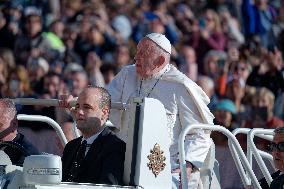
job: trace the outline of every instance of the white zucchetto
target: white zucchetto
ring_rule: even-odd
[[[170,54],[171,54],[171,44],[169,40],[165,37],[165,35],[158,33],[151,33],[145,36],[145,37],[149,38],[151,40],[163,49]]]

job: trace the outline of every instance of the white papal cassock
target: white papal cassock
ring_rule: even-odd
[[[178,167],[178,141],[179,135],[183,128],[191,124],[198,123],[206,123],[213,124],[213,117],[207,106],[209,99],[199,86],[197,85],[173,66],[169,64],[158,73],[149,79],[145,79],[141,81],[141,77],[137,75],[135,65],[127,66],[122,69],[108,87],[113,102],[119,102],[128,103],[132,97],[148,97],[157,99],[162,102],[166,110],[168,123],[167,126],[170,142],[171,168],[174,169]],[[186,139],[185,144],[186,160],[192,163],[196,168],[200,169],[202,166],[212,143],[210,136],[210,131],[197,129],[189,133]],[[121,110],[112,110],[110,117],[111,122],[119,129],[118,136],[126,142],[127,137],[127,132],[128,126],[122,126],[129,118],[129,114]]]

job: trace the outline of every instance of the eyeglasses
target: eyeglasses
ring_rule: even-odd
[[[280,152],[284,152],[284,142],[281,142],[277,144],[273,142],[272,143],[268,145],[270,151],[272,152],[274,150],[278,150]]]

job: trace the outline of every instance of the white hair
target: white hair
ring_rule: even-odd
[[[160,47],[159,45],[155,44],[154,53],[159,55],[163,55],[161,56],[165,57],[165,62],[168,62],[169,64],[170,60],[170,54]]]
[[[10,120],[14,118],[16,114],[16,110],[15,105],[12,100],[5,98],[4,99],[0,99],[0,113],[2,118],[3,116],[3,119]]]

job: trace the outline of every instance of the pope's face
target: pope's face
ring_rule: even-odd
[[[155,52],[154,47],[155,49],[155,43],[148,39],[144,39],[140,41],[137,47],[137,51],[135,57],[136,70],[137,74],[141,76],[143,78],[148,78],[153,75],[156,70],[156,61],[158,61],[158,56]]]
[[[281,152],[277,149],[273,149],[272,154],[275,166],[275,167],[283,172],[284,172],[284,152]],[[273,142],[277,144],[284,142],[284,133],[276,133],[273,139]]]

